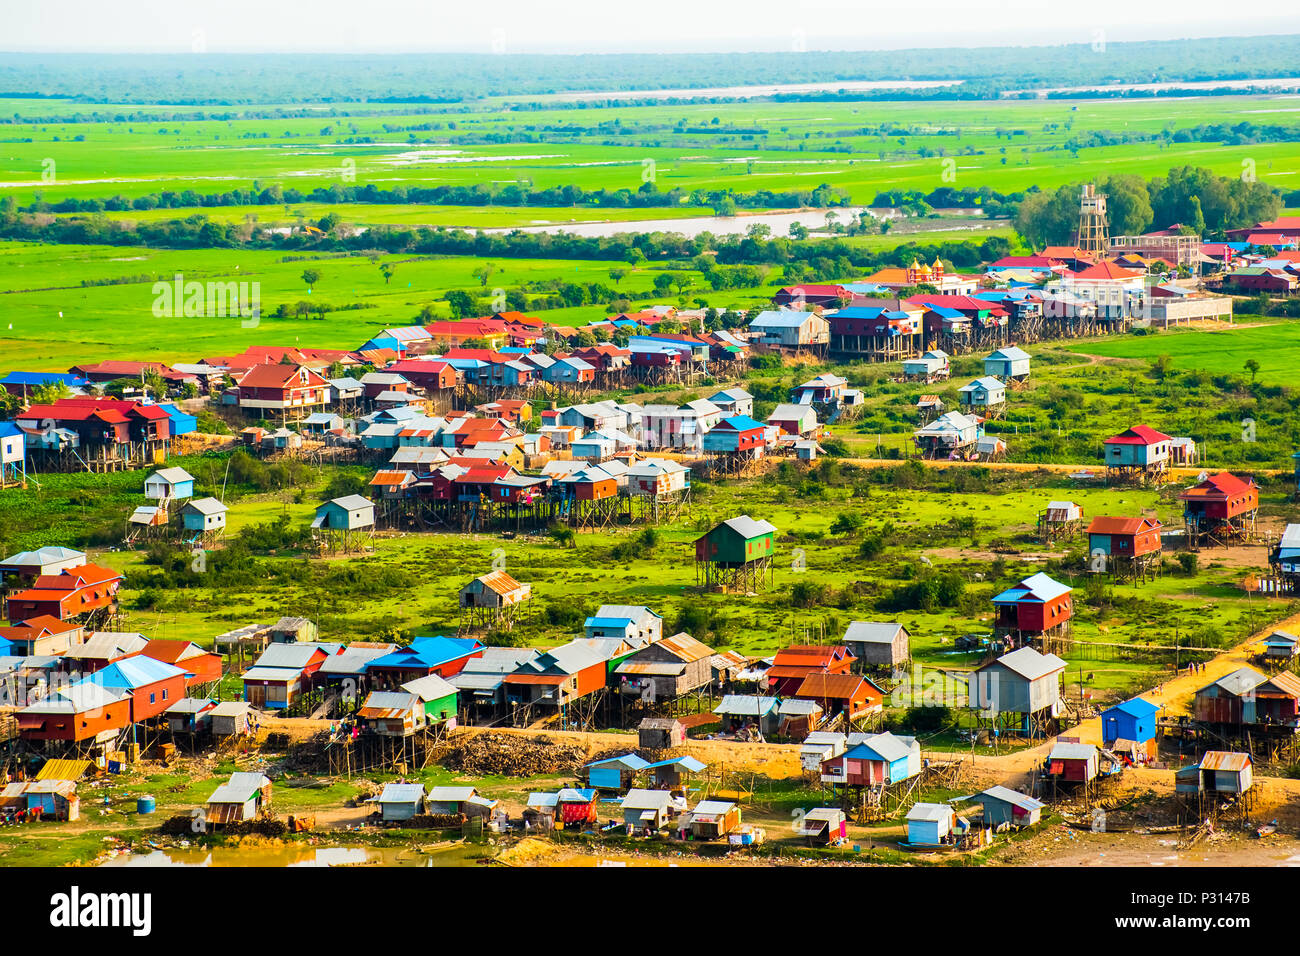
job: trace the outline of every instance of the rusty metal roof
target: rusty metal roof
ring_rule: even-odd
[[[1206,770],[1239,772],[1251,765],[1251,759],[1249,754],[1237,752],[1208,751],[1203,756],[1200,765],[1200,770]]]
[[[1282,671],[1269,679],[1266,683],[1270,684],[1292,697],[1300,698],[1300,677],[1289,671]]]
[[[658,642],[659,646],[667,650],[684,661],[690,663],[709,657],[713,654],[713,650],[684,632],[679,633],[662,639]]]

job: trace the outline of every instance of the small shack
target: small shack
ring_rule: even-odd
[[[1199,763],[1176,771],[1175,776],[1175,791],[1180,794],[1216,793],[1234,795],[1245,794],[1252,786],[1252,760],[1250,754],[1238,752],[1206,751]]]
[[[246,702],[237,701],[219,703],[210,713],[211,727],[214,736],[225,737],[250,734],[252,706]]]
[[[813,731],[803,741],[800,748],[800,767],[806,772],[819,773],[822,763],[840,755],[846,750],[847,734],[831,731]]]
[[[490,818],[499,801],[479,795],[477,789],[473,787],[440,786],[431,788],[427,791],[426,803],[429,813],[435,815],[477,817]]]
[[[206,811],[206,823],[219,824],[254,820],[262,810],[271,807],[272,785],[270,779],[260,772],[234,772],[227,783],[220,785],[207,800]]]
[[[1300,639],[1288,632],[1276,630],[1263,643],[1263,656],[1266,662],[1281,665],[1285,665],[1295,658],[1300,647]]]
[[[1046,804],[1022,793],[999,785],[983,791],[975,798],[983,807],[983,825],[996,829],[1005,824],[1016,828],[1032,826],[1040,822],[1041,813]]]
[[[689,830],[695,840],[712,840],[724,838],[741,825],[741,812],[736,803],[722,800],[706,800],[699,803],[689,815]]]
[[[633,752],[619,756],[608,758],[588,764],[585,769],[589,786],[595,789],[614,790],[624,790],[633,786],[638,776],[650,763]]]
[[[211,715],[218,704],[208,698],[192,698],[186,697],[171,705],[165,712],[168,729],[173,734],[195,734],[205,732],[211,728]]]
[[[597,801],[599,791],[589,788],[562,788],[557,795],[557,815],[560,825],[564,828],[573,828],[580,829],[596,823],[598,819]]]
[[[1139,696],[1111,707],[1101,714],[1102,738],[1104,747],[1128,752],[1136,750],[1147,761],[1156,757],[1157,737],[1156,717],[1161,708]]]
[[[671,807],[671,794],[665,790],[654,790],[634,788],[628,791],[621,803],[624,823],[629,827],[630,833],[633,829],[654,832],[668,824]]]
[[[643,719],[638,726],[638,747],[643,749],[660,750],[670,749],[684,745],[686,738],[686,730],[683,724],[675,718],[648,718]]]
[[[408,821],[420,814],[423,808],[425,796],[425,787],[421,784],[388,783],[375,801],[378,805],[382,822],[387,823],[396,823]]]
[[[198,535],[219,532],[226,527],[228,507],[216,498],[204,497],[187,502],[180,510],[183,528],[187,532]]]
[[[913,846],[939,846],[951,841],[955,817],[954,809],[946,804],[916,803],[906,815],[908,843]]]
[[[726,695],[712,712],[721,718],[721,730],[725,733],[738,733],[749,728],[756,729],[759,734],[764,736],[776,733],[779,723],[779,699],[774,697],[760,697],[752,695]]]
[[[559,792],[534,792],[529,794],[522,816],[525,831],[535,830],[546,831],[554,829],[556,825],[559,807],[558,802]]]
[[[1048,758],[1047,775],[1059,782],[1076,783],[1089,783],[1098,776],[1099,757],[1096,745],[1058,740],[1053,746]]]
[[[857,658],[856,666],[860,668],[893,668],[905,664],[910,658],[910,633],[903,625],[895,622],[876,622],[854,621],[849,624],[841,643]]]
[[[683,779],[687,774],[703,772],[708,765],[689,755],[686,755],[649,764],[644,770],[652,775],[653,784],[656,789],[680,789],[683,784]]]
[[[847,816],[841,808],[821,807],[810,810],[799,819],[797,833],[813,845],[829,845],[847,838]]]

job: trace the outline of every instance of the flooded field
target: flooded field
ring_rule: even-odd
[[[623,233],[671,232],[694,237],[706,232],[718,236],[745,235],[753,225],[767,225],[775,236],[785,236],[792,224],[798,223],[810,229],[821,228],[827,224],[827,213],[834,212],[834,222],[847,223],[865,211],[876,217],[889,217],[893,210],[873,210],[863,206],[846,206],[822,210],[789,211],[733,216],[706,216],[670,219],[571,223],[488,229],[482,231],[491,234],[503,234],[516,231],[563,233],[578,236],[601,238]]]

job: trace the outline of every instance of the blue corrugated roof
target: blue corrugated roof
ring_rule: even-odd
[[[633,622],[631,618],[589,617],[584,621],[584,627],[625,627]]]
[[[57,382],[72,388],[84,387],[89,384],[87,380],[74,374],[66,373],[10,371],[0,380],[0,384],[5,384],[39,386]]]
[[[1120,711],[1133,717],[1139,719],[1153,715],[1159,712],[1160,708],[1140,696],[1116,705],[1109,709]]]
[[[88,682],[102,687],[135,689],[177,675],[184,675],[186,671],[170,664],[140,655],[117,661],[88,676],[83,682]]]
[[[731,427],[741,431],[751,430],[757,428],[766,428],[763,424],[747,416],[739,415],[722,420]]]
[[[408,647],[374,659],[363,665],[366,670],[374,667],[435,667],[465,656],[484,646],[479,641],[469,638],[450,638],[443,636],[416,637]]]

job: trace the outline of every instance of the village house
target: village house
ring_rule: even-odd
[[[273,364],[258,364],[238,379],[236,392],[240,409],[255,418],[278,419],[284,423],[300,420],[315,411],[323,410],[329,399],[330,387],[323,377],[305,366]]]
[[[184,671],[187,688],[201,687],[221,681],[223,667],[221,655],[205,650],[195,643],[184,640],[151,639],[143,647],[139,654],[177,667]]]
[[[1195,691],[1192,711],[1197,721],[1240,731],[1250,727],[1268,726],[1289,734],[1300,730],[1300,678],[1286,670],[1269,677],[1249,667],[1243,667]]]
[[[911,659],[910,648],[910,632],[900,623],[889,623],[853,621],[848,626],[841,642],[855,658],[858,666],[879,669],[899,667]]]
[[[1105,466],[1108,474],[1122,477],[1151,475],[1161,473],[1168,467],[1172,440],[1169,436],[1143,425],[1137,425],[1103,441]]]
[[[797,834],[806,839],[809,844],[826,846],[847,839],[847,816],[841,808],[820,807],[809,810],[798,822]]]
[[[920,381],[926,383],[931,383],[948,379],[950,372],[950,366],[949,355],[941,349],[931,349],[918,357],[905,360],[902,364],[902,374],[905,381]]]
[[[172,704],[186,696],[185,671],[178,667],[140,655],[116,661],[90,675],[80,682],[100,687],[115,693],[128,695],[130,702],[130,723],[138,723],[148,721],[164,713]]]
[[[429,788],[426,799],[428,812],[433,815],[489,818],[497,807],[498,801],[482,796],[474,786],[438,786]]]
[[[313,676],[330,656],[325,649],[315,644],[272,643],[242,677],[244,700],[260,708],[276,710],[288,709],[303,693],[310,690]]]
[[[995,719],[1000,715],[1022,715],[1020,729],[1027,733],[1034,729],[1033,716],[1054,715],[1060,700],[1062,679],[1067,666],[1065,661],[1053,654],[1041,654],[1031,647],[1022,647],[976,669],[968,684],[968,707],[983,711]]]
[[[505,676],[504,681],[508,704],[522,706],[537,704],[546,707],[561,708],[605,688],[608,657],[590,644],[578,640],[552,649],[521,665],[517,671]]]
[[[151,500],[156,500],[163,503],[173,499],[185,499],[193,497],[194,487],[194,478],[182,468],[173,467],[159,470],[146,478],[144,486],[144,498]]]
[[[1101,721],[1103,746],[1112,751],[1130,755],[1130,759],[1153,760],[1157,755],[1157,732],[1156,719],[1161,708],[1139,696],[1113,706],[1102,712]]]
[[[1276,630],[1263,643],[1263,656],[1265,661],[1273,665],[1287,666],[1297,655],[1300,650],[1300,638],[1288,632]]]
[[[207,497],[188,501],[180,510],[182,525],[186,532],[196,535],[222,532],[225,528],[228,510],[227,506],[215,498]]]
[[[85,633],[82,625],[63,621],[47,615],[39,615],[12,626],[0,626],[0,640],[7,643],[7,653],[20,657],[56,655],[64,654],[84,641]]]
[[[626,475],[626,484],[629,495],[652,497],[682,495],[690,490],[690,468],[678,462],[667,459],[655,458],[644,458],[627,468]]]
[[[1205,542],[1223,545],[1245,541],[1253,534],[1259,505],[1259,490],[1252,477],[1241,478],[1226,471],[1211,475],[1181,493],[1179,497],[1184,506],[1184,520],[1186,539],[1193,547]]]
[[[818,313],[783,310],[763,311],[749,323],[750,332],[757,333],[759,343],[771,348],[795,351],[817,349],[828,345],[830,340],[830,329],[828,321]]]
[[[1053,778],[1058,782],[1077,784],[1081,783],[1086,784],[1097,778],[1099,771],[1099,752],[1096,746],[1058,738],[1050,750],[1045,769],[1046,776]]]
[[[186,697],[171,705],[164,713],[169,732],[176,734],[199,734],[209,731],[211,727],[211,714],[217,703],[209,698]]]
[[[806,677],[813,673],[834,674],[849,674],[855,659],[846,647],[833,645],[793,645],[782,649],[776,654],[772,667],[765,673],[767,684],[771,691],[779,696],[791,696],[796,693]]]
[[[251,731],[253,711],[249,703],[241,701],[226,701],[218,704],[210,713],[212,731],[215,737],[224,738],[248,735]]]
[[[947,412],[914,432],[914,441],[926,458],[941,458],[962,457],[975,447],[983,432],[978,418],[958,412]]]
[[[960,403],[964,411],[969,414],[992,415],[1002,410],[1006,401],[1006,387],[1003,382],[990,376],[985,376],[975,380],[959,389]]]
[[[1206,751],[1198,763],[1175,771],[1175,792],[1179,794],[1197,794],[1208,793],[1238,796],[1250,790],[1253,784],[1253,761],[1249,754],[1240,752]]]
[[[30,586],[38,577],[56,575],[87,564],[85,552],[59,546],[45,546],[32,551],[17,552],[0,562],[0,584],[7,588],[19,586]]]
[[[823,783],[852,786],[877,786],[897,783],[917,775],[922,769],[920,743],[913,737],[906,737],[885,732],[876,734],[853,734],[849,736],[845,751],[823,761],[820,768],[820,778]]]
[[[645,606],[611,605],[601,605],[594,615],[584,620],[584,633],[587,638],[606,638],[615,637],[625,640],[633,647],[641,647],[659,641],[662,636],[663,618]]]
[[[1141,578],[1150,563],[1158,558],[1162,549],[1161,524],[1157,519],[1145,517],[1128,517],[1096,516],[1087,529],[1091,571]]]
[[[58,670],[86,674],[101,669],[109,664],[141,653],[149,642],[142,634],[131,632],[98,631],[89,634],[85,639],[68,647],[59,658]]]
[[[784,403],[778,405],[765,421],[768,425],[777,427],[780,434],[793,436],[797,438],[815,434],[820,428],[814,408],[810,405],[803,405],[791,403]]]
[[[634,786],[638,778],[650,763],[634,753],[628,753],[623,755],[607,758],[590,763],[584,768],[588,786],[598,790],[624,791]]]
[[[702,801],[687,814],[680,825],[684,829],[689,828],[690,835],[696,840],[711,840],[722,839],[741,826],[741,812],[737,804],[731,801],[711,799]]]
[[[1055,632],[1064,632],[1073,613],[1071,588],[1056,581],[1041,572],[1025,579],[995,596],[992,600],[995,612],[994,630],[996,636],[1010,636],[1020,644],[1031,638]]]
[[[754,399],[752,394],[740,387],[731,387],[717,392],[712,395],[708,396],[707,400],[719,408],[723,415],[729,417],[733,416],[752,417],[754,409]]]
[[[7,614],[11,623],[17,623],[37,616],[48,616],[64,621],[83,620],[102,610],[111,615],[117,609],[117,594],[123,580],[121,573],[97,565],[86,563],[59,573],[39,576],[28,589],[10,594],[7,598]]]
[[[643,749],[658,750],[672,749],[683,745],[686,741],[686,730],[683,724],[674,718],[665,718],[647,717],[642,719],[638,725],[638,746]]]
[[[848,723],[873,713],[881,712],[883,705],[884,690],[867,678],[856,674],[842,674],[810,673],[801,683],[792,696],[796,699],[816,702],[828,719],[840,713]]]
[[[122,729],[131,724],[132,697],[124,692],[83,681],[69,686],[56,687],[44,698],[19,710],[14,714],[20,738],[29,741],[59,741],[79,744],[88,741],[100,743],[113,741]]]
[[[1004,382],[1023,381],[1029,378],[1031,358],[1025,351],[1015,346],[1005,346],[995,350],[983,360],[985,375],[1002,380]]]
[[[813,731],[804,738],[800,746],[800,765],[805,772],[820,775],[820,769],[823,763],[843,753],[847,748],[847,736],[844,732],[830,731]]]
[[[472,638],[451,638],[440,636],[418,636],[408,645],[365,664],[365,673],[372,686],[389,689],[396,689],[405,682],[430,675],[436,675],[448,680],[463,670],[469,660],[484,653],[484,643]]]
[[[712,679],[710,663],[713,651],[687,634],[681,633],[650,643],[624,658],[613,671],[624,693],[637,695],[640,699],[652,701],[672,700],[709,685]]]

